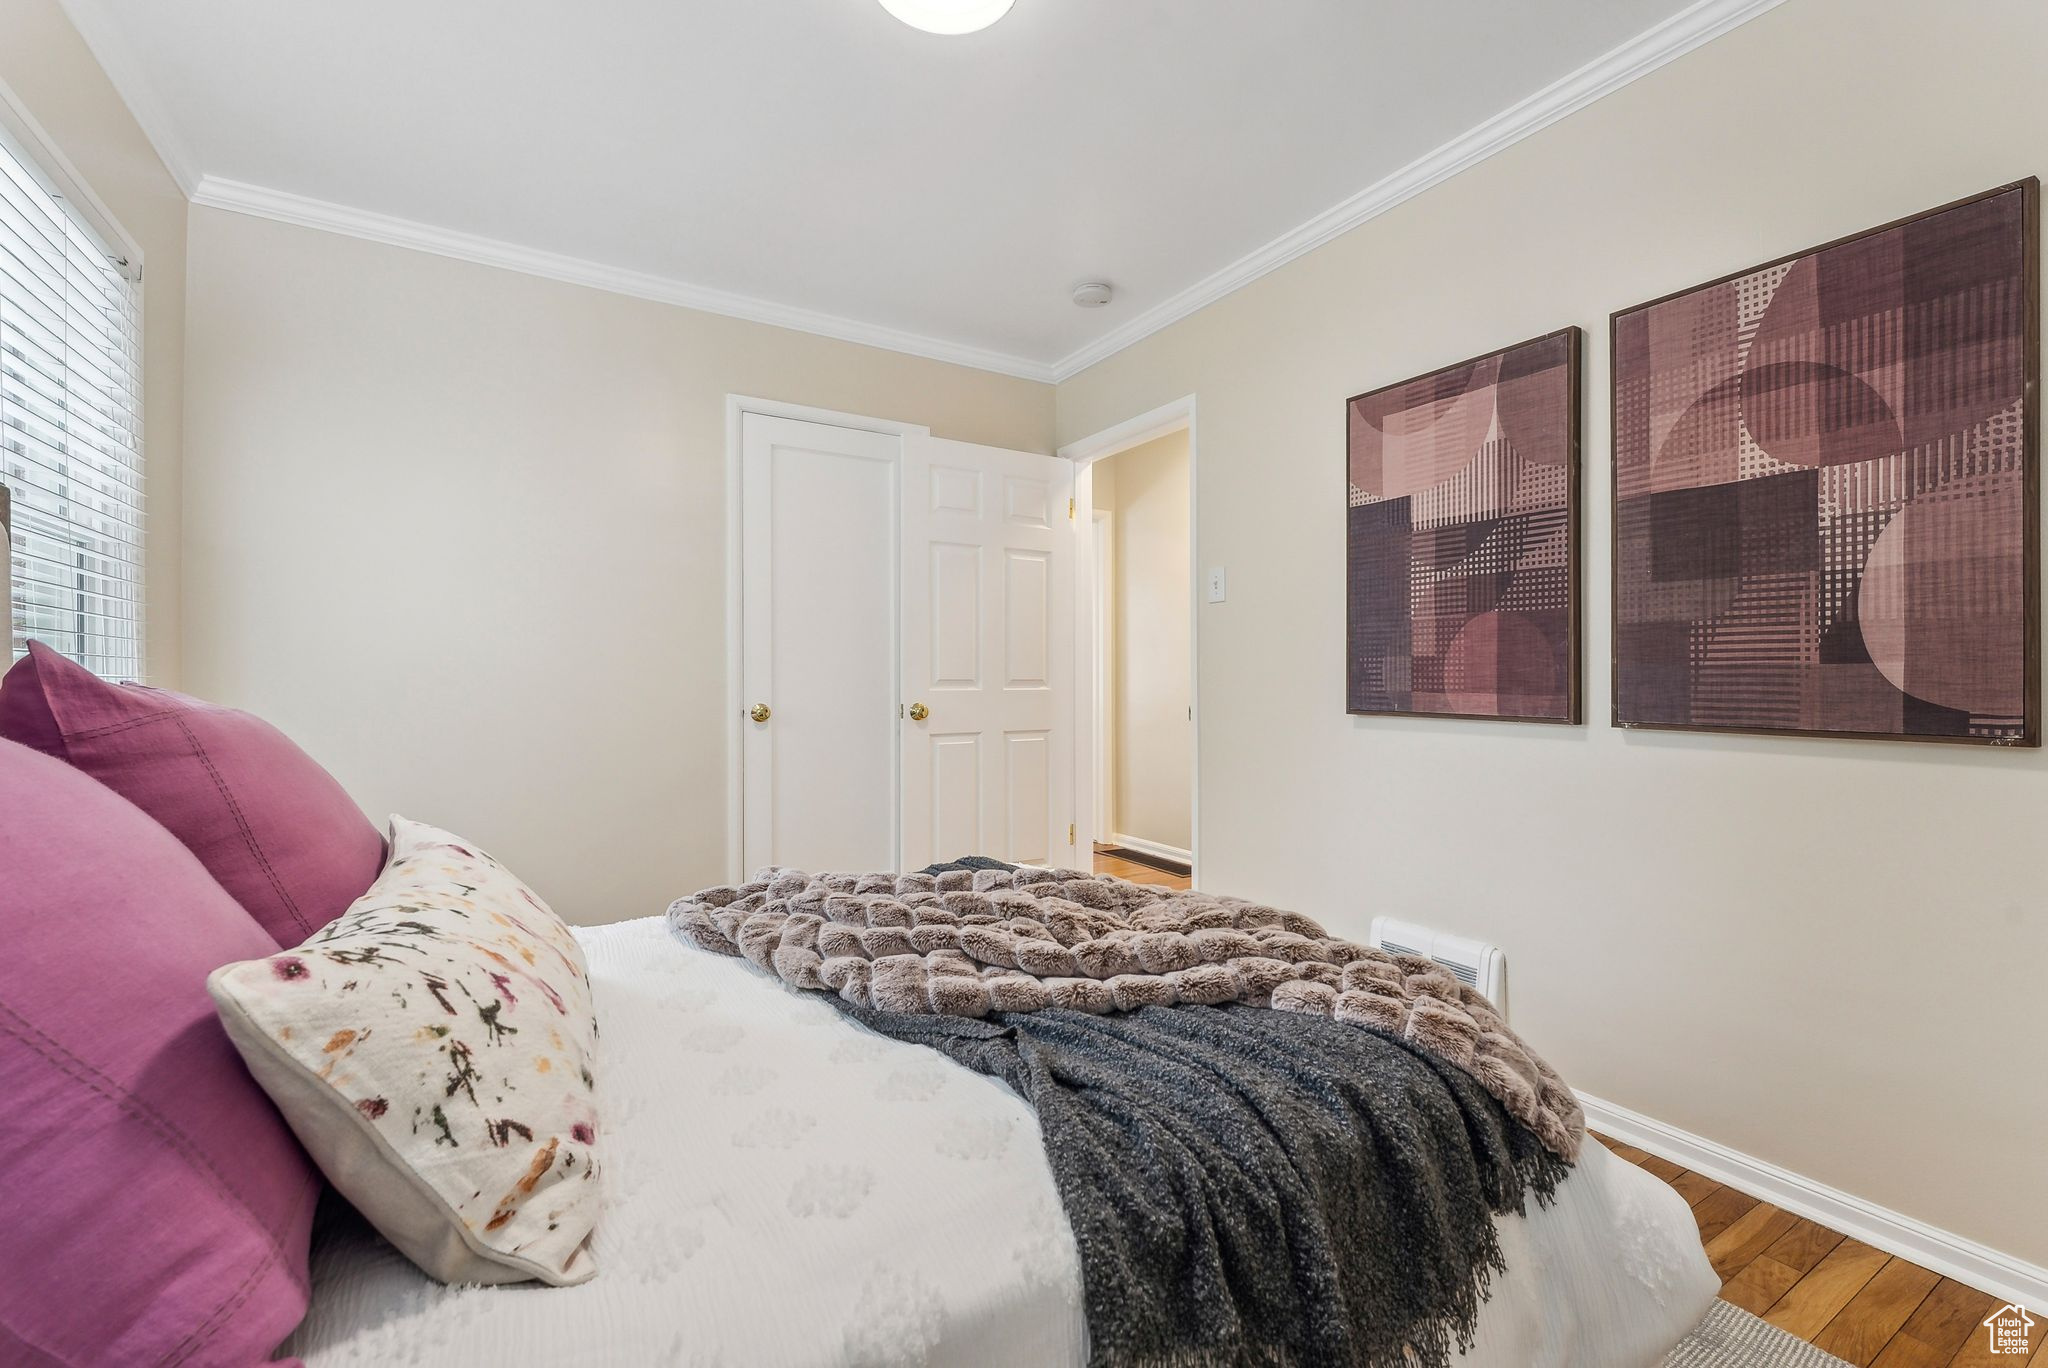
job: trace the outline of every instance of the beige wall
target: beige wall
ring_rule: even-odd
[[[373,815],[395,810],[460,831],[501,855],[571,919],[589,922],[659,913],[673,897],[725,877],[725,395],[738,393],[928,424],[941,435],[1020,449],[1051,450],[1052,388],[197,206],[191,213],[186,561],[185,685],[196,694],[252,709],[278,723],[330,767]]]
[[[175,686],[181,680],[181,452],[187,201],[56,0],[9,0],[0,7],[0,77],[144,252],[144,331],[145,667],[152,683]]]
[[[1069,442],[1192,392],[1199,398],[1201,564],[1229,567],[1230,601],[1200,608],[1201,839],[1207,885],[1304,908],[1357,935],[1374,913],[1395,913],[1500,942],[1511,962],[1516,1022],[1580,1088],[2038,1263],[2048,1255],[2048,1032],[2043,1013],[2048,752],[1618,732],[1610,727],[1608,312],[2048,168],[2048,7],[2031,0],[1794,0],[1060,386],[1060,440]],[[1350,718],[1344,711],[1343,401],[1347,395],[1573,322],[1586,327],[1586,727]]]
[[[1191,849],[1192,760],[1191,685],[1189,438],[1183,430],[1096,463],[1096,490],[1108,489],[1112,514],[1114,651],[1112,695],[1113,833],[1181,850]]]

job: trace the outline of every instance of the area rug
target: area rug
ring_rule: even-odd
[[[1667,1357],[1663,1368],[1852,1368],[1848,1364],[1730,1304],[1717,1300],[1707,1316]]]

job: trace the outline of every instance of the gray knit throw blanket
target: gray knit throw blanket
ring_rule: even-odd
[[[1397,956],[1331,936],[1308,917],[1246,901],[1068,871],[1023,868],[906,874],[820,874],[769,868],[744,885],[711,888],[676,901],[667,912],[671,931],[705,951],[744,956],[796,988],[837,994],[848,1005],[886,1013],[973,1018],[1059,1009],[1097,1015],[1158,1006],[1240,1004],[1369,1028],[1407,1042],[1470,1076],[1562,1160],[1574,1160],[1584,1136],[1583,1113],[1565,1082],[1510,1031],[1485,998],[1424,958]]]
[[[1467,1348],[1491,1275],[1504,1269],[1494,1218],[1549,1199],[1568,1167],[1465,1072],[1413,1043],[1314,1014],[1186,1005],[1098,1015],[1056,1008],[975,1018],[871,1011],[835,998],[842,1011],[885,1035],[930,1047],[1016,1088],[1036,1110],[1045,1152],[1080,1254],[1093,1368],[1448,1368],[1453,1350]]]

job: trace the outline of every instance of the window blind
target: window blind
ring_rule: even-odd
[[[11,656],[20,656],[35,638],[109,679],[142,677],[141,574],[142,531],[140,290],[132,272],[18,142],[0,124],[0,476],[12,495],[11,584]]]

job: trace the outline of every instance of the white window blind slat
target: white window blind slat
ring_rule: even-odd
[[[17,511],[38,510],[60,518],[97,517],[124,528],[129,535],[139,534],[141,525],[128,493],[119,487],[109,488],[73,480],[52,488],[46,483],[54,478],[48,470],[19,458],[12,446],[0,446],[0,471],[14,495]]]
[[[118,432],[127,421],[121,394],[126,385],[100,384],[88,373],[79,371],[65,377],[48,359],[11,345],[16,339],[11,329],[0,328],[0,371],[4,371],[23,403],[33,405],[38,415],[53,424],[74,426],[85,422],[97,430]]]
[[[74,541],[39,534],[35,519],[24,519],[21,528],[21,544],[14,550],[14,564],[25,569],[26,582],[38,582],[53,587],[60,587],[81,572],[103,578],[125,578],[133,576],[139,566],[119,543],[109,540],[93,547],[81,546]],[[96,611],[103,610],[106,605],[95,605]]]
[[[132,328],[133,318],[124,311],[111,311],[75,296],[55,300],[38,292],[30,274],[40,263],[20,259],[5,252],[0,243],[0,287],[13,297],[16,307],[10,319],[12,330],[21,333],[21,345],[27,354],[60,355],[73,344],[70,334],[85,334],[104,350],[80,352],[80,357],[110,375],[125,375],[137,368],[134,360],[120,348],[120,340]]]
[[[88,408],[76,407],[53,418],[46,417],[25,389],[12,395],[16,405],[0,419],[0,440],[10,452],[18,443],[25,453],[31,445],[43,449],[42,458],[29,453],[29,459],[49,460],[75,456],[84,448],[104,458],[105,466],[92,472],[101,482],[139,488],[139,472],[128,468],[122,457],[131,437],[110,423],[94,424]]]
[[[93,546],[82,546],[67,531],[64,540],[50,535],[33,516],[19,520],[15,529],[19,540],[12,553],[16,589],[27,583],[40,584],[51,589],[74,585],[80,575],[100,580],[125,580],[135,578],[141,567],[120,542],[110,537]],[[91,611],[102,616],[130,616],[124,604],[97,604],[89,606]]]
[[[100,386],[83,373],[67,377],[41,357],[31,359],[8,344],[13,341],[8,329],[0,328],[0,383],[11,389],[24,411],[56,429],[85,429],[123,437],[129,420],[123,395],[124,386]]]
[[[0,273],[13,278],[18,297],[47,326],[56,326],[68,310],[84,318],[117,321],[129,312],[128,302],[105,293],[106,287],[95,281],[59,280],[53,277],[63,266],[63,257],[53,258],[35,249],[40,245],[21,236],[17,224],[0,211]],[[130,282],[117,274],[116,278],[125,288]]]
[[[38,293],[24,276],[37,265],[0,251],[0,288],[8,291],[17,306],[10,316],[10,332],[17,334],[14,346],[26,356],[60,357],[69,349],[86,369],[123,382],[138,368],[123,346],[134,320],[128,313],[73,294],[55,301]],[[82,349],[76,344],[82,336],[92,345]]]
[[[45,219],[37,215],[23,213],[16,202],[0,204],[0,228],[5,230],[8,254],[28,260],[61,260],[65,250],[62,235],[55,233]],[[0,188],[11,192],[16,186],[10,179]],[[47,282],[40,288],[49,289]]]
[[[141,678],[142,486],[139,285],[100,241],[94,228],[5,130],[0,127],[0,478],[12,494],[10,656],[19,656],[35,638],[109,678]]]

